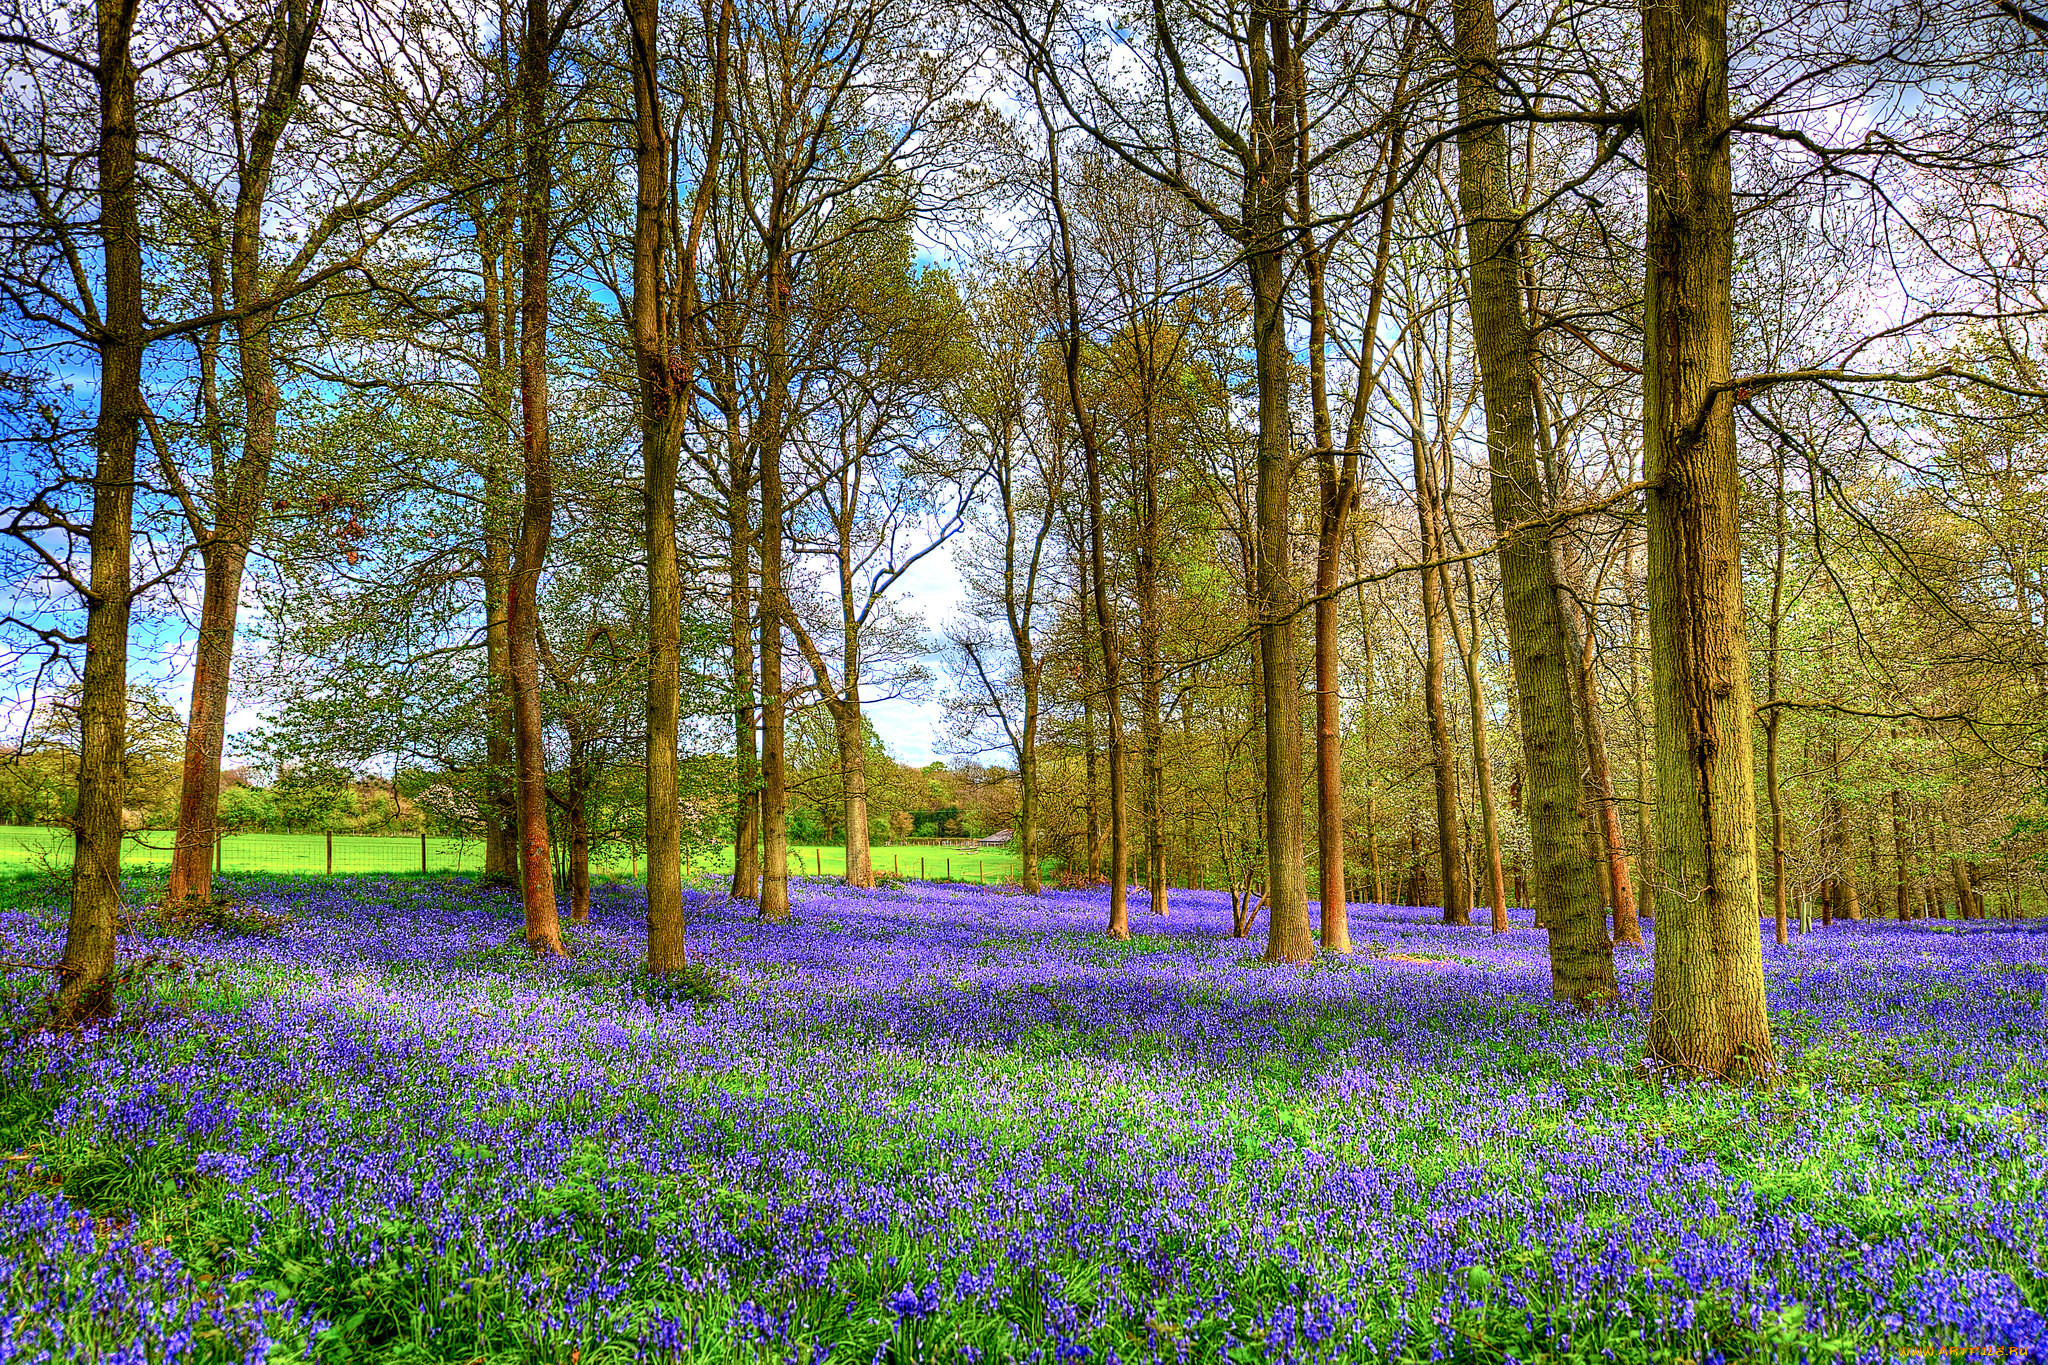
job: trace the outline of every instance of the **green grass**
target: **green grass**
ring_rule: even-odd
[[[479,872],[484,850],[480,840],[428,837],[422,867],[422,845],[418,835],[335,835],[331,837],[333,873]],[[999,882],[1017,877],[1021,863],[1013,850],[956,850],[918,846],[875,848],[872,855],[876,873],[920,879]],[[220,854],[220,867],[231,872],[323,874],[328,871],[329,836],[322,834],[242,834],[226,835]],[[0,826],[0,870],[70,866],[72,841],[67,831],[46,827]],[[169,866],[173,834],[165,829],[132,832],[124,843],[123,864],[132,869]],[[844,876],[844,849],[836,845],[793,845],[792,871],[801,876]],[[592,855],[594,874],[635,877],[643,872],[642,859],[625,849],[604,849]],[[689,859],[690,871],[704,873],[731,872],[733,849],[726,844]]]

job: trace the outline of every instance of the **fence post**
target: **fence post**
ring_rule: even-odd
[[[326,874],[332,876],[334,868],[333,864],[334,858],[333,833],[329,830],[326,834]]]
[[[420,854],[421,860],[420,869],[424,874],[427,870],[427,834],[423,827],[420,836]]]
[[[928,879],[926,860],[926,855],[920,853],[919,864],[919,875],[920,879]]]
[[[218,874],[224,871],[224,833],[217,833],[216,842],[215,872]]]

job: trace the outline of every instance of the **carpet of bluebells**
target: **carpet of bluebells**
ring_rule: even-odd
[[[1181,894],[1163,920],[1134,905],[1135,940],[1107,941],[1103,895],[919,884],[870,892],[803,886],[791,924],[761,925],[746,907],[692,894],[692,950],[725,987],[664,995],[638,974],[645,901],[636,887],[604,886],[565,963],[528,960],[509,895],[453,879],[233,879],[260,932],[129,936],[123,1018],[82,1037],[33,1030],[59,914],[24,882],[0,908],[0,1157],[0,1360],[501,1362],[832,1361],[2048,1361],[2048,934],[2021,924],[1847,924],[1764,950],[1790,1076],[1771,1092],[1664,1084],[1641,1065],[1648,959],[1625,953],[1621,1008],[1589,1017],[1549,1002],[1540,932],[1437,927],[1426,910],[1354,906],[1355,958],[1265,967],[1217,895]]]

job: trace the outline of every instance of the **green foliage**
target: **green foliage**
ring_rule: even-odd
[[[715,1004],[730,999],[734,990],[731,974],[709,963],[689,962],[676,971],[658,974],[640,968],[627,975],[625,983],[626,993],[632,998],[656,1007],[683,1005]]]

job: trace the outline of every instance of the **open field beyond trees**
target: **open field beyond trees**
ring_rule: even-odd
[[[1221,896],[1190,894],[1123,943],[1101,937],[1103,893],[1014,894],[938,883],[872,891],[800,884],[791,923],[762,925],[749,906],[689,892],[694,971],[659,991],[639,972],[645,893],[608,883],[558,961],[526,953],[517,898],[455,879],[229,877],[248,933],[126,939],[122,1024],[77,1034],[26,1033],[1,1058],[0,1358],[179,1361],[1264,1360],[2048,1360],[2048,1123],[2048,933],[2024,923],[1851,923],[1763,949],[1787,1082],[1773,1091],[1658,1083],[1641,1065],[1649,960],[1624,953],[1620,1008],[1587,1014],[1549,999],[1541,933],[1439,927],[1421,911],[1354,906],[1356,957],[1274,968],[1231,937]],[[23,879],[0,917],[10,1023],[34,1022],[62,926]]]
[[[416,872],[477,873],[485,850],[482,840],[428,837],[424,842],[416,835],[230,833],[221,840],[220,865],[225,872],[325,874],[330,847],[335,874]],[[879,875],[993,882],[1015,879],[1021,863],[1013,849],[877,845],[872,853]],[[0,826],[0,871],[23,868],[69,869],[73,842],[68,831],[50,827]],[[168,865],[174,836],[170,830],[134,831],[124,842],[124,865],[139,868]],[[813,876],[844,876],[844,848],[836,845],[792,845],[792,865]],[[600,846],[590,857],[594,873],[632,876],[641,872],[640,856],[623,848]],[[697,851],[688,866],[707,873],[731,872],[734,852],[729,844]]]

